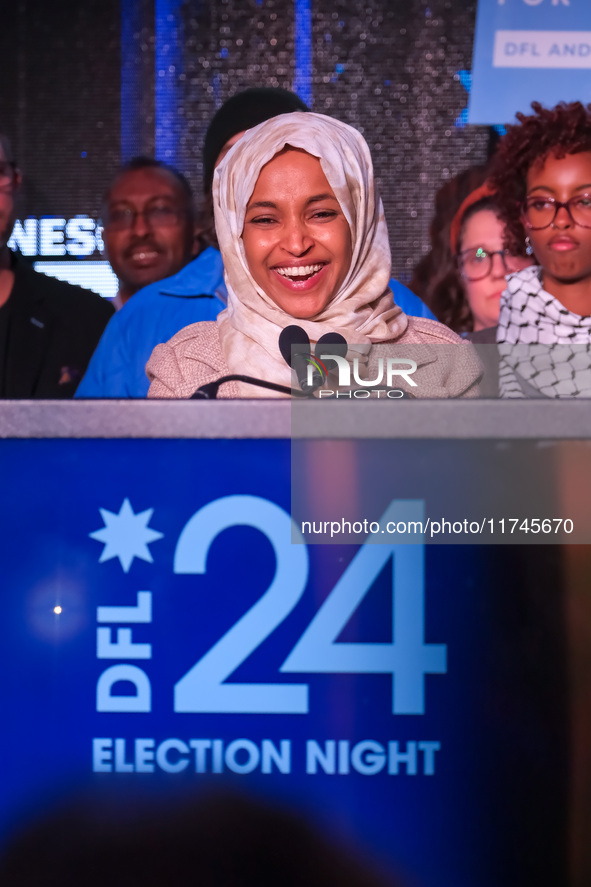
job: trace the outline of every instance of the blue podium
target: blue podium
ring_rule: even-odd
[[[0,448],[2,471],[1,547],[3,617],[0,623],[2,790],[0,794],[0,839],[81,785],[90,791],[124,785],[127,792],[230,785],[297,810],[333,837],[352,843],[418,884],[441,887],[566,883],[571,762],[567,635],[564,618],[564,544],[431,544],[424,537],[359,538],[358,543],[306,544],[292,512],[293,485],[302,482],[302,465],[326,464],[327,453],[346,442],[349,476],[361,477],[366,445],[378,441],[395,465],[404,459],[405,488],[388,503],[390,518],[421,518],[425,506],[422,487],[413,495],[413,459],[422,477],[426,455],[442,452],[441,472],[462,474],[452,454],[467,441],[541,443],[591,440],[591,419],[581,403],[401,403],[388,411],[378,402],[356,407],[304,404],[305,424],[294,423],[288,402],[3,403]]]

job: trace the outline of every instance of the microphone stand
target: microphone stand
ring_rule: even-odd
[[[309,397],[310,395],[298,391],[279,384],[257,379],[249,376],[237,374],[232,374],[206,384],[197,389],[191,396],[190,399],[216,399],[218,391],[223,383],[233,381],[238,381],[297,397]]]

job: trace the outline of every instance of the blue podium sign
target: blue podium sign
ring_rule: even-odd
[[[500,587],[519,559],[532,551],[410,545],[309,546],[292,543],[289,440],[1,440],[3,483],[1,525],[3,617],[0,632],[3,788],[0,797],[0,829],[4,840],[14,826],[78,785],[173,786],[195,789],[228,781],[294,806],[328,831],[351,837],[396,870],[408,871],[418,883],[440,887],[521,883],[533,869],[521,859],[525,832],[534,834],[543,870],[556,873],[563,850],[557,823],[564,814],[565,743],[561,728],[539,737],[540,718],[554,718],[562,703],[550,692],[525,712],[516,735],[512,718],[528,691],[519,678],[507,687],[506,659],[520,656],[520,633],[504,635],[502,601],[520,599],[521,589]],[[554,805],[550,821],[520,822],[540,748],[554,761],[551,775],[542,776],[539,788]],[[547,637],[557,630],[554,610]],[[504,809],[511,795],[514,812]]]
[[[532,101],[536,100],[549,107],[561,101],[589,101],[591,97],[591,6],[587,0],[479,0],[472,66],[472,85],[470,94],[468,118],[470,124],[504,124],[513,122],[517,111],[528,113]]]

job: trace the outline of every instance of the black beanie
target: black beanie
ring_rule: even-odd
[[[278,115],[298,111],[309,111],[309,109],[297,95],[281,87],[262,87],[248,89],[234,95],[221,106],[214,116],[207,130],[203,150],[203,179],[204,193],[208,194],[211,190],[215,165],[220,152],[228,140],[238,133],[251,128]]]

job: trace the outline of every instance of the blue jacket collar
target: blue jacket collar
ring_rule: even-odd
[[[215,295],[225,303],[227,298],[223,275],[223,264],[221,254],[217,249],[209,247],[196,258],[174,275],[162,281],[160,285],[160,294],[178,297],[194,297],[200,295]]]

